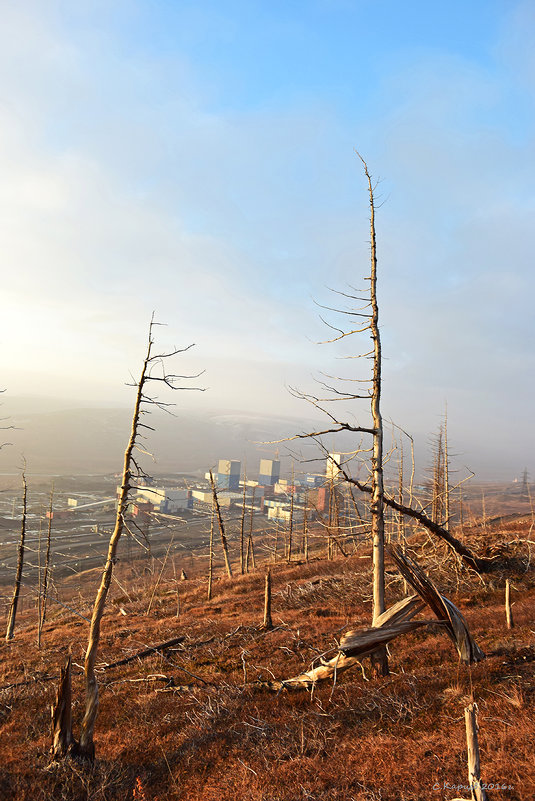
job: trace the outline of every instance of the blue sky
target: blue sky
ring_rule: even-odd
[[[2,2],[0,111],[1,227],[6,312],[2,321],[3,383],[12,395],[41,393],[109,403],[129,402],[123,382],[137,366],[152,309],[169,324],[165,336],[177,344],[197,342],[185,366],[207,370],[208,392],[199,404],[300,416],[303,408],[286,390],[288,383],[310,388],[314,371],[337,371],[344,352],[313,344],[324,337],[313,300],[329,302],[328,286],[358,285],[367,268],[368,209],[365,184],[353,147],[362,152],[377,179],[380,298],[385,360],[384,412],[422,438],[436,427],[447,400],[453,439],[466,462],[511,476],[530,462],[534,442],[529,399],[533,391],[534,199],[535,6],[530,2],[393,2],[345,0],[298,2],[57,2]]]

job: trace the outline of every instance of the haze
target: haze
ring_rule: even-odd
[[[314,302],[332,304],[328,288],[360,287],[368,269],[368,198],[355,147],[364,155],[379,184],[377,227],[384,365],[384,415],[418,436],[422,452],[428,435],[437,428],[447,402],[452,450],[483,478],[512,478],[531,465],[535,443],[529,399],[533,396],[534,190],[535,9],[531,2],[381,2],[342,0],[298,2],[93,2],[2,2],[0,136],[3,277],[2,384],[14,425],[27,413],[18,398],[61,398],[60,406],[119,408],[129,406],[132,391],[124,386],[139,369],[152,310],[168,326],[158,332],[162,348],[197,344],[174,368],[177,373],[207,370],[201,382],[209,392],[180,394],[180,407],[203,417],[226,411],[300,419],[312,411],[288,392],[287,385],[310,389],[318,371],[366,378],[369,362],[339,362],[336,357],[368,350],[366,338],[339,348],[313,344],[326,336]],[[4,471],[30,446],[22,434],[11,432],[12,452],[1,451]],[[365,419],[366,405],[353,414]]]

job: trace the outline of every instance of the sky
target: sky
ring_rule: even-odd
[[[369,374],[370,361],[342,359],[369,350],[365,334],[337,346],[315,344],[326,338],[317,304],[338,304],[334,290],[360,289],[369,270],[369,211],[366,184],[355,148],[364,156],[377,183],[378,288],[384,360],[383,407],[385,418],[424,438],[437,429],[447,404],[450,435],[458,460],[491,476],[511,478],[526,466],[535,473],[531,398],[535,390],[533,344],[535,160],[535,3],[510,0],[428,2],[387,0],[173,0],[78,0],[74,3],[51,0],[0,1],[0,191],[4,305],[0,323],[2,386],[10,396],[54,396],[91,405],[128,405],[132,391],[124,385],[139,370],[152,311],[167,326],[157,331],[162,350],[196,344],[172,369],[178,373],[204,371],[204,394],[183,393],[181,405],[307,417],[311,409],[287,390],[291,386],[314,392],[314,377],[323,372],[362,378]],[[346,411],[357,421],[366,417],[366,401]]]

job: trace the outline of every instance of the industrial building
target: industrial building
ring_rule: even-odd
[[[276,460],[261,459],[260,463],[258,483],[265,486],[274,486],[279,481],[280,475],[280,461]]]
[[[341,455],[340,453],[329,453],[326,462],[326,476],[327,480],[332,480],[337,479],[340,473]]]
[[[182,489],[158,487],[141,486],[137,488],[136,500],[143,501],[150,501],[154,508],[154,512],[159,512],[167,514],[174,514],[183,510],[192,508],[193,503],[190,490]]]
[[[239,490],[240,485],[241,461],[227,460],[223,459],[218,461],[218,468],[216,478],[217,488],[230,490],[234,491]]]

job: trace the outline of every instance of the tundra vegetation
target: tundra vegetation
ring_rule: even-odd
[[[385,455],[381,409],[381,354],[378,318],[374,187],[363,161],[370,199],[371,268],[369,294],[352,291],[338,295],[365,305],[341,310],[352,321],[362,316],[363,324],[335,328],[335,340],[370,331],[374,372],[366,389],[346,392],[333,383],[325,384],[331,397],[370,402],[370,422],[362,426],[343,422],[317,395],[304,396],[328,414],[327,428],[295,437],[313,438],[325,457],[325,437],[342,431],[359,438],[352,451],[329,456],[328,508],[316,508],[307,496],[300,528],[292,499],[289,521],[274,527],[256,522],[253,501],[247,516],[245,491],[236,517],[220,505],[215,481],[210,474],[212,500],[205,538],[185,550],[178,524],[164,552],[147,549],[146,534],[128,514],[129,491],[145,474],[137,455],[146,449],[140,438],[150,405],[168,406],[146,392],[149,380],[176,389],[184,377],[167,373],[164,360],[182,351],[153,356],[153,321],[136,395],[115,520],[104,567],[50,579],[50,514],[46,561],[48,578],[34,587],[18,582],[17,598],[26,589],[15,627],[1,647],[0,690],[1,798],[26,800],[137,799],[244,799],[274,801],[355,799],[360,801],[474,798],[527,799],[535,786],[535,722],[530,710],[535,695],[533,611],[535,586],[531,552],[535,517],[529,491],[512,497],[494,495],[493,517],[474,514],[476,505],[451,487],[446,424],[435,442],[430,490],[419,494],[414,486],[414,463],[405,470],[407,434]],[[354,477],[355,460],[371,453],[368,478]],[[134,557],[120,558],[119,543],[123,535],[139,549]],[[388,478],[384,468],[398,457],[398,475]]]

